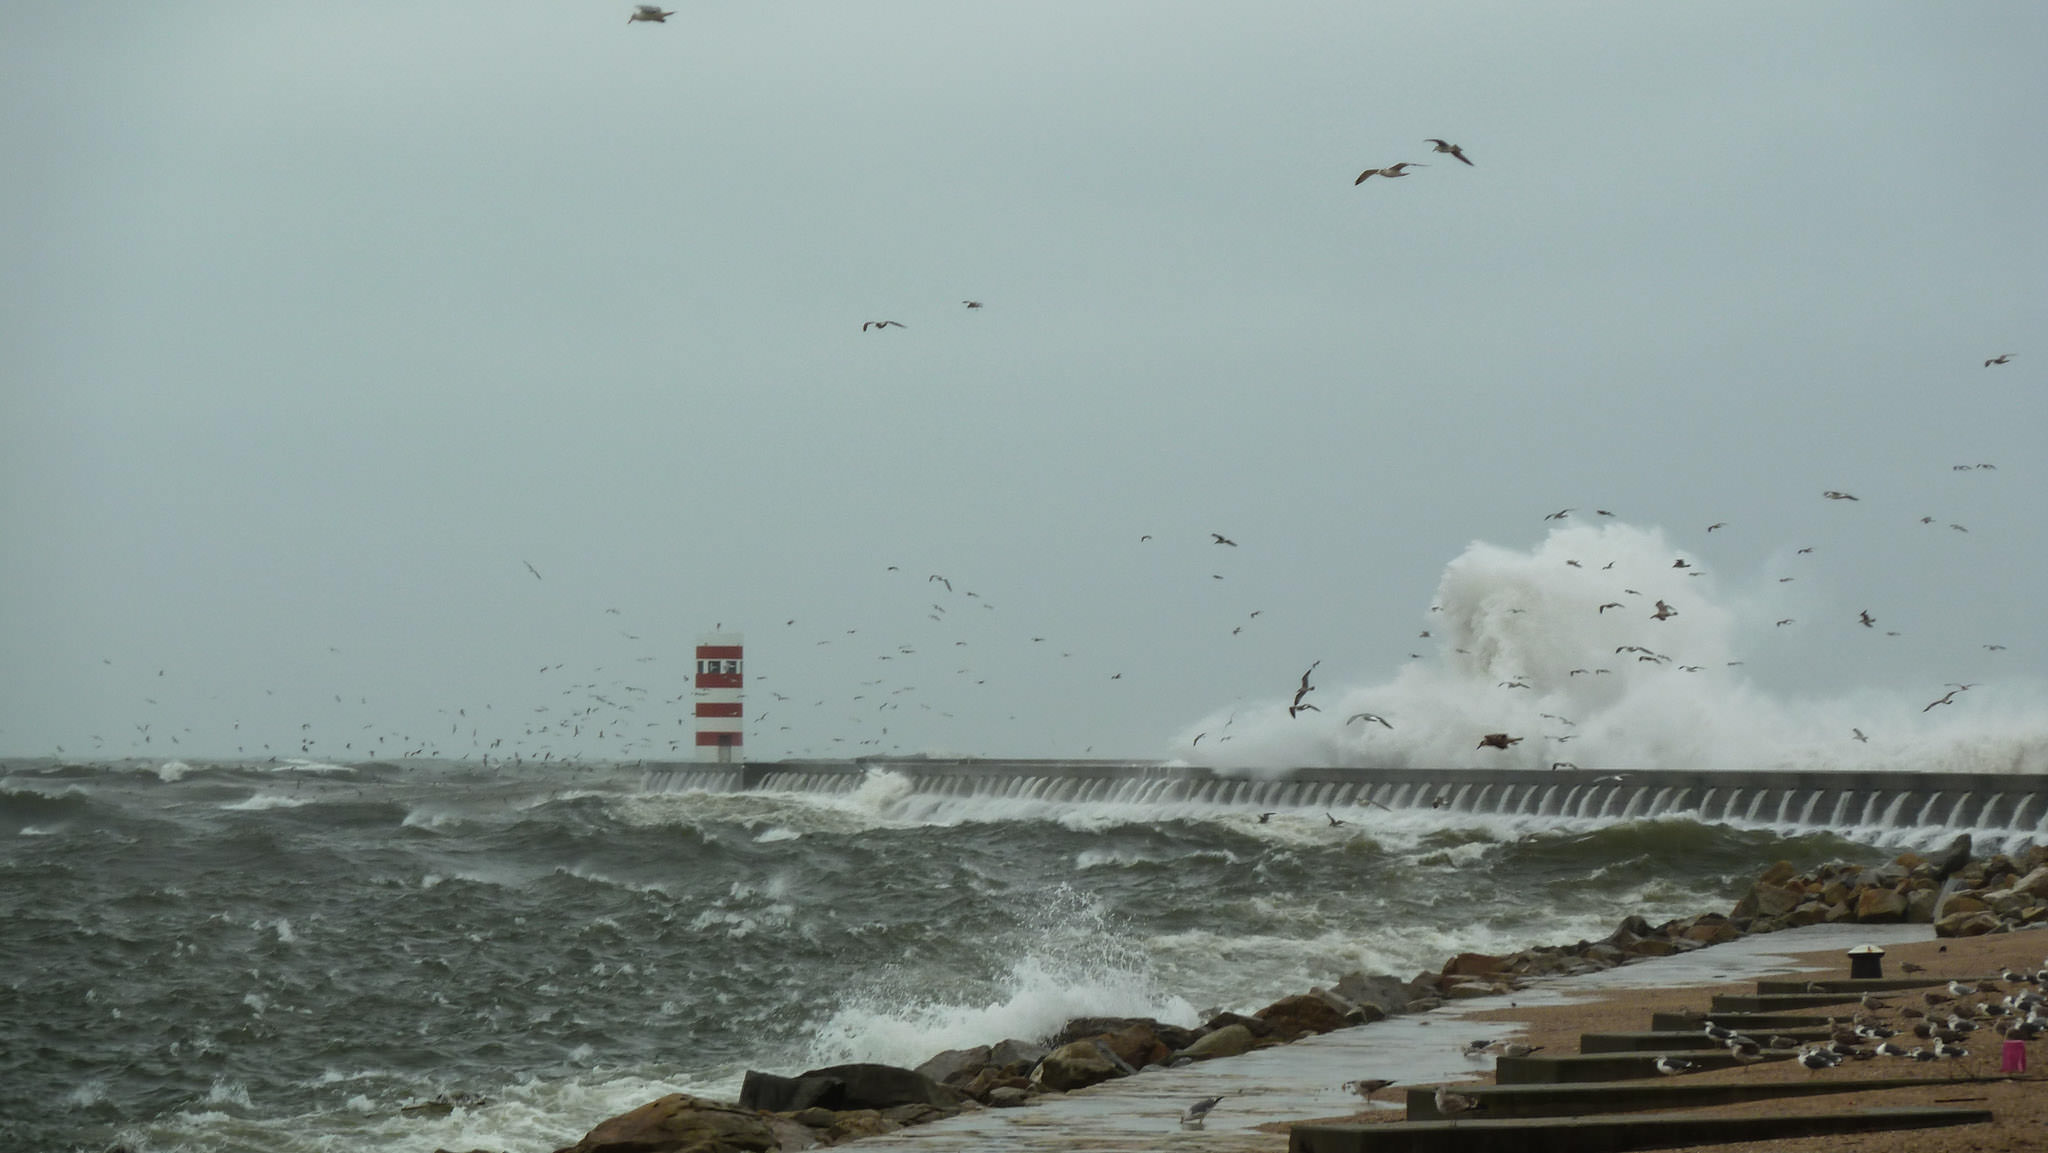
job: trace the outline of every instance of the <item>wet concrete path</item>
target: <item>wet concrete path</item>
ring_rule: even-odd
[[[1517,1027],[1503,1021],[1469,1022],[1466,1015],[1516,1005],[1554,1004],[1629,988],[1672,988],[1761,979],[1797,971],[1790,954],[1932,939],[1931,925],[1821,925],[1740,939],[1734,942],[1584,976],[1538,982],[1510,995],[1459,1002],[1427,1014],[1406,1015],[1232,1058],[1130,1076],[1012,1109],[986,1109],[858,1142],[864,1153],[914,1149],[937,1153],[1001,1150],[1094,1151],[1162,1150],[1277,1153],[1288,1148],[1286,1134],[1258,1130],[1259,1125],[1340,1116],[1359,1112],[1360,1100],[1340,1087],[1346,1080],[1383,1078],[1409,1085],[1475,1079],[1489,1070],[1492,1058],[1468,1059],[1459,1052],[1470,1039],[1513,1037]],[[1183,1130],[1178,1123],[1182,1109],[1198,1099],[1223,1095],[1202,1130]],[[1383,1090],[1374,1108],[1401,1109],[1399,1091]]]

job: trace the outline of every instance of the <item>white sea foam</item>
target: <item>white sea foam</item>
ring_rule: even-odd
[[[1684,553],[1658,531],[1613,523],[1565,525],[1526,552],[1476,542],[1446,567],[1426,623],[1435,649],[1375,686],[1318,685],[1307,701],[1321,710],[1288,716],[1289,695],[1249,708],[1221,709],[1187,727],[1173,743],[1191,763],[1222,766],[1449,767],[1545,769],[1562,760],[1585,768],[1903,770],[1977,772],[2048,772],[2048,721],[2039,684],[2011,683],[1974,687],[1946,708],[1924,708],[1947,688],[1932,680],[1925,696],[1864,689],[1811,699],[1782,699],[1759,688],[1743,671],[1744,646],[1769,635],[1784,606],[1775,582],[1730,592],[1717,577],[1671,567]],[[1523,739],[1508,750],[1478,747],[1479,736],[1499,731]],[[1393,727],[1348,719],[1361,711],[1383,716]],[[1660,599],[1676,612],[1663,621],[1652,618]]]
[[[1084,1016],[1145,1016],[1183,1025],[1196,1024],[1196,1008],[1181,996],[1166,993],[1153,972],[1151,957],[1089,896],[1062,885],[1042,893],[1036,906],[1026,910],[1029,945],[998,980],[996,997],[943,999],[881,981],[852,995],[815,1033],[809,1058],[815,1066],[865,1060],[914,1067],[944,1049],[988,1043],[999,1038],[1035,1039],[1050,1036],[1072,1018]]]
[[[444,1116],[401,1115],[392,1099],[370,1092],[352,1094],[332,1109],[264,1118],[235,1116],[215,1109],[167,1114],[123,1133],[124,1140],[139,1147],[169,1149],[260,1148],[285,1153],[366,1153],[371,1150],[452,1148],[541,1149],[571,1145],[598,1119],[622,1113],[668,1093],[680,1091],[726,1100],[737,1098],[739,1078],[709,1082],[694,1080],[675,1069],[658,1067],[630,1072],[597,1072],[508,1083],[462,1086],[483,1096],[483,1103],[456,1107]],[[416,1078],[380,1071],[336,1075],[335,1080],[412,1083]]]
[[[191,766],[180,760],[171,760],[160,765],[156,770],[156,775],[163,781],[167,783],[174,783],[180,780],[191,771]]]
[[[233,1105],[246,1109],[251,1107],[251,1101],[246,1085],[239,1081],[215,1077],[204,1100],[211,1105]]]
[[[279,773],[345,774],[354,772],[351,767],[322,761],[294,758],[280,761],[267,767],[268,771]]]
[[[224,811],[261,811],[301,807],[311,803],[314,798],[272,793],[257,792],[239,801],[225,804],[219,807]]]

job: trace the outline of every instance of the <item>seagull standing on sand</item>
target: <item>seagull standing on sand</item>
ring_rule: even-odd
[[[1388,1079],[1363,1079],[1343,1083],[1342,1089],[1355,1093],[1361,1098],[1370,1100],[1372,1094],[1393,1085],[1398,1082]]]
[[[1203,1128],[1206,1118],[1213,1109],[1223,1099],[1220,1095],[1202,1099],[1186,1107],[1181,1116],[1180,1123],[1183,1128]]]

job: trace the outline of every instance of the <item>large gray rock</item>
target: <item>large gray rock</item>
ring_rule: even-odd
[[[1041,1060],[1049,1051],[1048,1047],[1028,1041],[1013,1039],[1006,1039],[991,1047],[988,1058],[988,1064],[999,1068],[1023,1072]]]
[[[1255,1015],[1273,1026],[1275,1034],[1290,1040],[1304,1035],[1326,1033],[1352,1024],[1345,1014],[1329,1001],[1313,995],[1299,994],[1285,997],[1257,1011]]]
[[[1087,1017],[1069,1020],[1059,1032],[1049,1039],[1051,1047],[1056,1048],[1073,1041],[1095,1036],[1131,1034],[1135,1031],[1155,1036],[1169,1049],[1184,1047],[1196,1035],[1194,1031],[1147,1018]]]
[[[1336,994],[1355,1004],[1376,1006],[1384,1013],[1396,1012],[1413,998],[1407,983],[1395,977],[1383,974],[1369,975],[1360,970],[1341,976],[1333,989]]]
[[[959,1105],[963,1095],[914,1071],[888,1065],[861,1063],[816,1069],[791,1078],[753,1071],[746,1072],[739,1101],[740,1107],[773,1112],[793,1112],[816,1106],[840,1112],[867,1109],[879,1110],[909,1103],[948,1107]]]
[[[1869,923],[1897,922],[1905,920],[1909,911],[1909,902],[1906,896],[1890,889],[1868,888],[1860,892],[1856,901],[1855,918],[1858,922]]]
[[[1940,853],[1932,857],[1929,862],[1933,869],[1936,880],[1943,880],[1962,869],[1969,863],[1972,845],[1972,835],[1966,832],[1959,835]]]
[[[1121,1075],[1125,1067],[1106,1048],[1093,1040],[1081,1040],[1064,1045],[1047,1054],[1039,1063],[1032,1075],[1033,1080],[1048,1090],[1063,1092],[1108,1080]]]
[[[1936,937],[1969,937],[1995,931],[2000,928],[1999,917],[1987,911],[1970,911],[1950,914],[1937,920],[1935,926]]]
[[[938,1054],[916,1068],[915,1072],[936,1082],[947,1083],[959,1077],[971,1077],[983,1067],[990,1064],[990,1046],[977,1046],[969,1048],[949,1050]]]
[[[2048,866],[2042,866],[2034,869],[2018,879],[2010,886],[2013,891],[2037,898],[2048,898]]]
[[[1231,1024],[1215,1030],[1197,1039],[1176,1055],[1200,1060],[1239,1055],[1251,1049],[1255,1039],[1251,1030],[1242,1024]]]
[[[778,1137],[766,1120],[750,1110],[683,1094],[671,1094],[599,1124],[577,1143],[556,1153],[766,1153],[779,1147]]]

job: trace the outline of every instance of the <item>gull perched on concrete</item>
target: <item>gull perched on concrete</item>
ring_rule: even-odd
[[[1670,1056],[1659,1056],[1653,1065],[1658,1073],[1669,1076],[1676,1076],[1693,1070],[1699,1067],[1693,1062]]]
[[[1207,1116],[1223,1098],[1219,1095],[1202,1099],[1187,1106],[1180,1117],[1180,1124],[1185,1128],[1202,1128]]]
[[[1439,1113],[1454,1124],[1458,1114],[1480,1108],[1482,1104],[1476,1097],[1452,1092],[1445,1086],[1439,1086],[1434,1092],[1434,1105]]]

